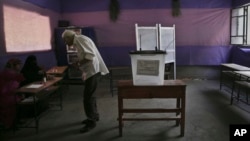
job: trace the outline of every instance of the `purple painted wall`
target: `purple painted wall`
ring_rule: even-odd
[[[109,0],[55,0],[51,1],[47,0],[25,0],[41,7],[45,7],[54,11],[62,11],[60,19],[70,21],[71,25],[82,26],[91,26],[95,28],[97,36],[99,50],[103,53],[104,58],[112,58],[112,60],[124,60],[121,62],[108,61],[111,59],[105,59],[112,65],[129,64],[130,59],[127,55],[127,51],[136,48],[135,43],[135,23],[137,23],[141,26],[153,26],[157,23],[161,23],[164,26],[171,26],[174,24],[176,28],[176,47],[177,65],[218,65],[229,61],[231,47],[229,44],[230,22],[230,7],[244,3],[250,0],[180,0],[181,4],[181,16],[177,17],[172,17],[171,12],[171,1],[161,0],[134,0],[119,0],[121,9],[121,12],[117,21],[113,22],[110,21],[108,12]],[[119,59],[122,55],[125,58]],[[115,55],[120,52],[120,55]]]
[[[101,11],[109,9],[107,8],[110,0],[69,0],[23,0],[34,4],[41,7],[50,9],[58,12],[62,12],[66,13],[70,12],[97,11]],[[181,7],[184,8],[223,8],[230,7],[228,8],[244,5],[242,4],[250,3],[250,0],[197,0],[181,0]],[[169,0],[168,1],[164,0],[147,0],[147,2],[144,1],[146,0],[127,0],[125,1],[119,0],[122,9],[148,9],[157,8],[155,9],[163,8],[163,9],[172,7],[171,6],[171,1]]]
[[[22,0],[33,4],[34,4],[40,7],[52,10],[57,12],[61,12],[61,0]]]
[[[62,13],[79,12],[102,11],[107,11],[108,9],[109,1],[111,0],[74,0],[68,1],[70,0],[62,0]],[[120,4],[120,6],[122,10],[126,10],[131,9],[129,10],[137,9],[135,10],[142,9],[167,9],[171,8],[171,0],[122,0],[118,0]],[[180,0],[181,2],[181,7],[184,8],[230,8],[231,6],[231,0],[184,0]]]
[[[120,1],[121,8],[121,12],[117,21],[115,22],[110,21],[108,9],[108,0],[99,1],[97,0],[89,0],[84,2],[79,0],[75,0],[76,3],[66,1],[62,1],[62,18],[69,21],[72,25],[83,26],[93,26],[96,31],[98,43],[100,50],[108,50],[106,55],[115,57],[113,48],[128,48],[126,49],[136,48],[135,33],[135,22],[140,26],[155,26],[156,23],[160,23],[164,26],[171,26],[175,25],[176,29],[176,55],[178,65],[218,65],[221,63],[227,62],[229,58],[228,52],[230,51],[229,39],[230,27],[230,13],[231,1],[225,0],[181,0],[181,16],[177,17],[173,17],[171,14],[171,1],[161,0],[148,0],[146,3],[141,0],[136,1],[132,0]],[[198,54],[200,58],[196,58]]]
[[[34,4],[41,7],[50,9],[58,12],[62,12],[66,13],[73,12],[94,11],[104,11],[108,10],[109,0],[23,0]],[[181,0],[181,7],[184,8],[227,8],[231,7],[232,3],[231,1],[233,1],[235,5],[236,4],[240,4],[245,3],[250,0],[198,0]],[[118,0],[122,9],[162,9],[171,8],[171,0],[147,0],[145,3],[145,0]]]

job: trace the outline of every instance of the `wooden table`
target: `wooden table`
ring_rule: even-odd
[[[45,82],[40,81],[29,84],[18,89],[17,92],[22,93],[27,93],[34,94],[34,95],[40,92],[41,91],[46,89],[53,85],[54,85],[63,79],[61,78],[63,77],[55,77],[51,80],[49,80],[44,83]],[[31,85],[34,85],[32,86],[36,85],[37,84],[42,84],[42,86],[38,88],[29,88],[32,87]]]
[[[228,69],[231,70],[236,70],[241,71],[250,70],[250,68],[245,66],[240,65],[233,63],[223,63],[225,64],[221,64],[222,69],[223,67],[227,69],[228,71]]]
[[[47,74],[52,75],[59,76],[63,76],[68,67],[69,66],[55,66],[53,67],[46,72]]]
[[[41,81],[35,82],[24,86],[20,88],[15,92],[18,94],[22,93],[24,94],[28,94],[32,96],[33,96],[34,114],[35,112],[34,120],[35,118],[35,126],[33,127],[24,127],[27,128],[36,128],[36,132],[38,132],[39,126],[39,120],[37,110],[37,102],[36,95],[43,91],[49,90],[52,86],[56,84],[63,79],[61,78],[63,77],[54,77],[54,78],[45,82]],[[62,109],[62,97],[60,93],[60,105]]]
[[[235,71],[235,73],[237,73],[239,75],[244,76],[248,78],[250,78],[250,71]]]
[[[246,88],[250,89],[249,83],[250,77],[250,71],[234,71],[235,74],[239,76],[238,80],[235,81],[233,87],[233,91],[231,95],[231,99],[230,104],[233,104],[233,99],[236,98],[239,102],[240,98],[239,97],[240,93],[239,95],[240,91],[240,87],[243,86],[248,87]],[[236,96],[234,96],[234,93],[236,85],[238,86],[238,91]],[[248,104],[248,94],[247,96],[247,102],[244,102]]]
[[[179,80],[166,80],[164,81],[164,85],[150,86],[134,86],[132,80],[121,80],[119,81],[118,82],[118,109],[119,131],[119,135],[122,136],[123,121],[130,120],[175,120],[176,122],[176,126],[180,124],[180,128],[181,136],[184,136],[185,122],[185,109],[186,89],[186,85],[183,81]],[[135,108],[124,108],[123,104],[123,100],[126,99],[149,99],[152,98],[173,98],[177,100],[176,104],[176,108],[169,109],[163,108],[145,108],[141,109]],[[168,118],[169,117],[159,118],[123,118],[123,113],[176,113],[176,117]]]
[[[235,80],[237,76],[237,74],[233,71],[250,71],[250,68],[248,67],[247,67],[240,65],[232,63],[224,63],[226,64],[221,64],[220,71],[220,91],[223,85],[232,90],[231,91],[230,93],[233,93],[233,85]]]

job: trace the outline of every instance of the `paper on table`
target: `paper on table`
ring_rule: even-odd
[[[43,84],[32,84],[30,85],[29,85],[25,88],[38,88],[43,86]]]
[[[34,102],[34,100],[39,100],[37,99],[39,98],[35,97],[29,96],[31,97],[26,98],[20,102],[26,103],[24,102]]]

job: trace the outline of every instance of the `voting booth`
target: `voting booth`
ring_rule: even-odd
[[[133,81],[134,85],[163,85],[164,81],[165,64],[168,63],[174,63],[174,79],[176,78],[176,74],[175,55],[175,37],[174,39],[175,33],[174,26],[172,27],[162,27],[161,24],[155,24],[157,25],[152,27],[144,26],[139,26],[135,23],[136,33],[136,42],[137,50],[132,52],[130,52],[131,62],[132,67]]]

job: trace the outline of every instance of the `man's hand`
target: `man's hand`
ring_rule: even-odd
[[[79,70],[79,66],[80,66],[78,62],[73,62],[75,63],[70,64],[70,67],[72,67],[78,70]]]
[[[86,80],[86,73],[84,71],[82,74],[82,80]]]

